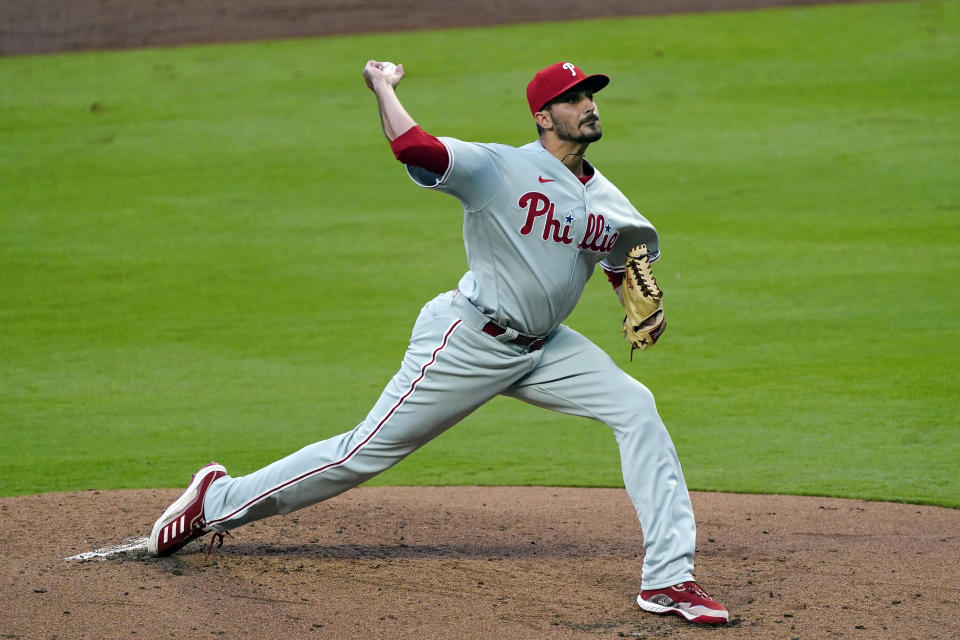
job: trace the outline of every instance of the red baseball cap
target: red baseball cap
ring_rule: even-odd
[[[537,72],[533,79],[527,84],[526,93],[532,115],[537,113],[550,101],[577,85],[584,83],[585,87],[595,92],[605,87],[609,82],[609,77],[601,74],[586,75],[579,67],[569,62],[558,62]]]

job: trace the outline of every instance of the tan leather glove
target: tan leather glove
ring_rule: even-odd
[[[627,254],[625,262],[625,272],[622,287],[623,302],[626,313],[623,323],[623,333],[631,344],[630,357],[632,361],[633,350],[646,350],[655,344],[665,329],[665,321],[662,302],[663,294],[652,273],[646,245],[642,244],[630,250]]]

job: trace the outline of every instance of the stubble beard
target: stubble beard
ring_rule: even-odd
[[[553,125],[553,131],[557,137],[566,142],[573,142],[583,144],[589,144],[600,139],[603,133],[600,128],[600,118],[593,116],[589,116],[577,123],[576,130],[571,127],[567,127],[564,123],[554,120]],[[592,123],[595,125],[587,130],[582,127],[588,123]]]
[[[571,130],[559,122],[555,122],[554,132],[559,139],[569,142],[589,144],[598,140],[603,136],[599,119],[590,119],[589,122],[595,123],[595,126],[589,129],[582,129],[584,122],[578,123],[577,130]]]

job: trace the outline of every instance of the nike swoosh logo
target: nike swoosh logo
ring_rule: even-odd
[[[555,181],[556,180],[550,179],[546,179],[541,176],[537,178],[541,184]]]

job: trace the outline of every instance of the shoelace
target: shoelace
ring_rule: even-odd
[[[682,586],[685,590],[689,591],[705,599],[710,599],[706,592],[702,590],[697,583],[693,582],[685,582]]]
[[[234,537],[228,532],[230,531],[220,532],[214,531],[208,548],[207,557],[211,556],[214,542],[218,542],[217,549],[221,548],[223,545],[225,536]]]

